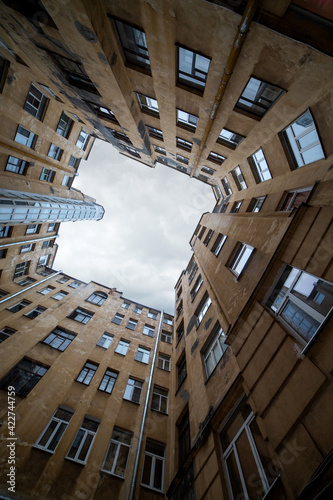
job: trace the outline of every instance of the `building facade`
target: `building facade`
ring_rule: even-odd
[[[200,500],[233,499],[320,499],[332,497],[332,318],[332,95],[332,10],[329,2],[303,1],[254,1],[154,0],[111,2],[59,1],[5,2],[1,3],[2,107],[5,118],[1,126],[2,185],[0,193],[3,221],[1,292],[1,384],[3,443],[2,494],[4,498],[91,498]],[[211,185],[217,202],[213,212],[203,214],[190,241],[193,256],[175,286],[175,317],[126,299],[117,290],[92,282],[87,284],[52,270],[57,224],[63,220],[99,219],[103,211],[92,199],[70,187],[79,158],[86,158],[93,137],[109,142],[122,153],[152,168],[158,162]],[[8,491],[8,433],[13,424],[7,419],[8,387],[16,387],[16,491]]]

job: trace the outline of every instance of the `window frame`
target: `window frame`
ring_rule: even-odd
[[[114,352],[123,356],[126,356],[131,342],[125,339],[121,338],[119,340]],[[122,351],[126,350],[125,351],[125,352]]]
[[[98,369],[99,365],[97,363],[87,360],[75,380],[76,381],[83,384],[87,386],[89,386],[92,380]]]
[[[255,197],[250,200],[250,203],[246,211],[248,212],[255,213],[259,213],[265,201],[267,196],[266,195],[262,195],[264,196]]]
[[[235,150],[241,143],[246,137],[239,134],[228,129],[224,128],[221,131],[217,140],[217,142],[233,150]],[[226,135],[223,135],[223,132],[227,132],[227,133],[231,134],[231,138],[226,137]],[[233,136],[235,136],[235,139],[233,139]]]
[[[60,117],[59,120],[56,130],[57,133],[66,139],[68,139],[69,136],[71,132],[72,128],[74,124],[74,120],[68,116],[65,112],[62,112]],[[65,116],[68,120],[64,119]]]
[[[129,401],[136,404],[140,404],[141,397],[142,395],[143,385],[143,381],[140,380],[134,377],[130,376],[128,379],[126,387],[124,392],[123,399],[127,401]],[[130,383],[130,382],[130,381],[134,383]],[[138,394],[139,391],[139,396]],[[128,395],[126,394],[129,393]]]
[[[160,352],[158,353],[157,366],[157,367],[165,371],[170,372],[171,368],[171,356]],[[166,368],[165,366],[167,365],[168,367]],[[162,366],[158,366],[161,364]]]
[[[7,159],[7,162],[5,167],[5,171],[13,173],[20,175],[26,175],[28,169],[30,164],[26,161],[11,155],[9,155]],[[12,161],[17,159],[17,162]]]
[[[133,433],[125,430],[118,427],[114,426],[112,434],[103,461],[102,466],[100,470],[105,473],[121,478],[125,478],[128,461],[133,437]],[[126,462],[123,468],[123,474],[116,473],[117,469],[119,473],[119,465],[117,466],[118,457],[123,446],[127,451]],[[116,445],[116,450],[113,456],[113,449],[111,452],[111,459],[114,455],[114,459],[112,461],[112,465],[110,470],[106,469],[105,466],[108,456],[110,449],[112,445]],[[128,436],[130,442],[126,444],[125,440],[116,439],[115,434],[117,433],[121,433],[124,435]]]
[[[199,119],[199,117],[188,112],[182,110],[178,108],[176,108],[176,126],[190,131],[195,133]],[[183,113],[187,115],[187,120],[181,118],[180,113]],[[195,124],[190,121],[191,118],[195,118]]]
[[[26,397],[30,392],[37,384],[46,373],[50,367],[39,362],[33,360],[29,358],[24,357],[21,361],[4,376],[0,382],[0,389],[4,389],[10,386],[14,386],[15,390],[15,393],[17,396]],[[32,376],[27,380],[26,380],[27,374],[29,374]],[[25,384],[21,387],[18,386],[18,383]],[[24,364],[28,365],[27,368],[24,368]],[[21,375],[23,371],[25,375]],[[37,367],[37,371],[33,371],[36,369]]]
[[[39,180],[51,183],[53,182],[56,173],[54,170],[43,167],[40,175]]]
[[[167,415],[168,413],[169,393],[168,389],[159,386],[155,384],[154,384],[152,392],[152,395],[150,408],[152,411],[156,411],[163,414]],[[165,411],[162,408],[165,403],[166,406]]]
[[[158,118],[160,117],[159,110],[158,101],[154,98],[148,96],[139,92],[136,92],[137,97],[140,108],[142,112],[154,116]]]
[[[247,189],[248,187],[245,180],[244,176],[241,169],[239,165],[237,165],[231,172],[232,175],[238,189],[240,191]]]
[[[105,349],[108,349],[110,346],[114,337],[114,335],[109,333],[105,331],[100,338],[96,345]]]
[[[14,140],[16,142],[31,149],[34,149],[38,136],[34,133],[24,127],[20,125],[18,125],[15,135]],[[21,137],[25,138],[25,140],[21,139],[22,140],[16,140],[20,138]],[[29,135],[23,133],[23,131],[28,133]]]
[[[60,404],[36,441],[33,448],[38,448],[53,454],[56,450],[64,434],[75,411],[72,409],[61,405]],[[59,411],[68,412],[69,419],[67,420],[56,415]],[[47,436],[49,428],[52,432],[44,445],[40,444],[44,436]],[[56,427],[52,430],[52,424],[56,421]],[[52,448],[51,447],[54,440],[56,445]]]
[[[55,327],[49,334],[42,342],[43,344],[48,345],[54,349],[61,352],[65,351],[75,338],[76,334],[64,328],[60,327]]]
[[[25,314],[23,315],[26,317],[30,319],[34,319],[48,309],[42,306],[38,305],[32,309],[32,310]]]
[[[142,474],[141,481],[141,485],[154,491],[163,492],[164,487],[165,463],[165,452],[166,446],[162,443],[146,438],[146,445],[143,459]],[[157,488],[153,487],[156,470],[156,463],[159,459],[162,463],[162,472],[160,481],[161,483],[161,488]],[[155,454],[151,451],[147,451],[147,446],[149,443],[156,444],[159,446],[163,447],[163,456]],[[149,475],[150,479],[148,484],[143,482],[143,478],[145,471],[146,457],[151,457],[151,466],[147,465],[150,469],[150,473]]]
[[[111,368],[107,368],[99,385],[98,390],[102,392],[104,392],[108,394],[112,394],[113,389],[117,380],[118,375],[119,373]],[[105,384],[103,388],[102,387],[103,384]]]
[[[65,458],[72,461],[80,463],[84,465],[87,463],[87,460],[94,442],[99,427],[100,421],[93,417],[86,415],[83,420],[70,448],[67,453]],[[92,436],[90,444],[86,452],[83,460],[78,458],[84,446],[88,436]],[[70,457],[69,454],[73,448],[76,441],[80,439],[79,436],[80,431],[83,432],[83,435],[79,445],[74,455],[74,457]],[[93,422],[98,425],[95,431],[84,427],[84,423],[87,426],[86,420]]]
[[[176,44],[177,54],[177,86],[196,93],[203,95],[206,86],[209,69],[211,61],[211,58],[210,58],[179,44]],[[184,65],[182,68],[182,55],[183,51],[189,53],[190,53],[192,59],[190,72],[186,71]],[[196,68],[197,58],[202,58],[208,61],[208,66],[207,71]]]
[[[196,325],[197,329],[199,328],[204,318],[212,303],[212,301],[207,291],[206,291],[200,302],[200,303],[195,312],[194,315],[196,319]]]
[[[234,107],[235,111],[260,121],[265,115],[283,95],[286,91],[286,90],[278,86],[256,77],[251,75],[243,90]],[[256,95],[254,99],[249,98],[244,95],[247,91],[250,92],[250,84],[251,80],[259,81],[259,88]],[[274,88],[279,90],[279,92],[275,98],[271,101],[266,95],[266,98],[268,103],[265,107],[260,101],[265,91],[274,92]],[[254,104],[256,106],[263,111],[261,112],[255,112],[252,108]],[[249,107],[245,105],[240,103],[242,99],[251,103]]]
[[[120,314],[121,313],[115,313],[115,314],[111,321],[112,322],[115,324],[120,325],[125,316]],[[120,320],[118,323],[119,318]]]
[[[206,376],[206,380],[208,380],[212,374],[222,358],[224,353],[228,347],[225,342],[226,340],[226,336],[219,322],[218,321],[215,325],[202,349],[202,358],[204,366]],[[217,344],[221,350],[220,358],[217,356],[215,351]],[[208,366],[210,358],[213,358],[213,362],[214,366],[211,368]],[[221,342],[221,339],[225,339]]]
[[[135,360],[144,364],[148,364],[149,362],[151,350],[148,348],[144,346],[139,345],[136,353]],[[139,359],[139,351],[142,355],[141,359]],[[146,362],[145,360],[146,358]]]
[[[255,248],[248,244],[242,242],[238,242],[227,262],[227,268],[235,275],[238,280],[242,274],[247,266],[254,252]],[[250,252],[247,257],[246,261],[242,265],[240,271],[238,272],[237,268],[241,261],[244,255],[249,252]]]
[[[76,309],[72,311],[72,313],[68,316],[67,317],[79,323],[86,325],[93,317],[94,313],[83,308],[79,307],[76,308]],[[76,318],[80,318],[78,317],[82,316],[82,320]]]
[[[126,64],[126,66],[142,71],[150,75],[151,73],[151,69],[149,56],[146,36],[144,30],[136,26],[117,18],[113,18],[117,33],[123,52]],[[138,37],[135,32],[138,32],[144,39],[141,40],[144,42],[141,46],[138,42]],[[139,61],[144,58],[145,62]],[[121,32],[121,28],[123,29],[123,33]]]
[[[26,98],[24,106],[24,110],[26,111],[34,117],[41,121],[43,121],[47,108],[49,100],[35,85],[31,84]],[[36,102],[39,102],[38,106],[36,106]],[[40,98],[37,94],[36,93],[40,94]]]
[[[96,305],[100,307],[107,299],[107,294],[103,293],[105,292],[100,292],[96,291],[98,292],[94,292],[85,300],[88,302]]]
[[[271,180],[273,177],[271,173],[265,156],[263,151],[261,147],[251,155],[247,159],[250,165],[253,176],[257,184]],[[262,154],[262,158],[260,160],[256,155],[260,153]],[[268,174],[270,177],[265,178]],[[267,174],[264,172],[269,172]],[[263,168],[262,165],[260,165],[263,164]]]

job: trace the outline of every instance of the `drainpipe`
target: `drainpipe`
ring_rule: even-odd
[[[128,500],[133,500],[133,498],[138,469],[138,466],[140,455],[144,430],[147,412],[152,382],[153,374],[155,366],[158,345],[161,329],[163,315],[164,311],[162,309],[160,313],[160,318],[158,330],[154,350],[151,368],[149,377],[148,386],[145,402],[140,431],[139,438],[135,460],[130,491],[129,495]]]
[[[21,294],[26,292],[26,291],[31,289],[47,281],[61,273],[62,273],[62,270],[60,270],[49,276],[21,290],[1,300],[0,299],[0,304],[1,304]]]
[[[54,239],[59,237],[59,235],[56,235],[52,236],[40,238],[28,240],[19,241],[17,242],[4,244],[0,245],[0,248],[5,248],[18,245],[24,244],[33,243],[41,241],[49,240]]]
[[[231,49],[229,55],[220,83],[209,118],[199,149],[198,153],[195,159],[190,176],[193,177],[194,173],[199,161],[216,117],[216,115],[233,71],[235,67],[250,26],[254,16],[257,7],[260,0],[248,0],[248,2],[243,15]]]

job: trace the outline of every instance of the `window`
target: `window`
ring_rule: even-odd
[[[170,356],[160,353],[158,355],[158,359],[157,364],[158,368],[162,369],[166,371],[170,371],[171,362],[170,360]]]
[[[190,87],[203,93],[205,86],[210,63],[210,59],[182,47],[177,47],[178,51],[178,82],[186,87]]]
[[[53,246],[52,244],[53,240],[45,240],[44,242],[43,240],[42,247],[43,248],[47,248]]]
[[[124,301],[121,305],[121,307],[126,308],[124,309],[129,309],[130,303]]]
[[[176,139],[176,143],[177,147],[181,148],[182,149],[186,150],[190,152],[192,149],[193,143],[181,138],[177,137]]]
[[[86,416],[83,421],[79,430],[68,453],[66,457],[75,461],[85,464],[92,446],[93,442],[99,426],[99,422],[97,420],[90,418]]]
[[[249,163],[256,182],[256,183],[260,183],[272,178],[269,168],[267,163],[262,149],[261,148],[248,158]]]
[[[181,127],[185,128],[191,131],[195,131],[197,126],[198,121],[198,117],[196,116],[181,110],[177,109],[177,125]]]
[[[205,246],[209,246],[208,245],[214,233],[214,230],[210,229],[207,234],[203,242]]]
[[[333,285],[323,280],[291,266],[286,266],[268,300],[267,303],[273,313],[283,320],[284,323],[289,326],[294,334],[303,341],[308,342],[313,336],[328,314],[333,304]]]
[[[230,196],[232,193],[232,191],[230,187],[229,183],[227,179],[227,177],[223,177],[221,180],[223,188],[224,188],[226,195],[226,196]]]
[[[182,313],[183,311],[183,301],[181,300],[178,305],[177,308],[176,313],[177,311],[176,321]]]
[[[135,360],[143,363],[148,364],[150,355],[150,349],[140,346],[139,345],[136,355]]]
[[[1,380],[0,385],[0,389],[7,389],[9,385],[14,387],[16,395],[24,397],[28,395],[29,393],[35,386],[48,370],[49,368],[32,360],[25,358],[12,370]]]
[[[178,437],[179,459],[179,468],[184,464],[189,453],[191,449],[190,431],[189,420],[189,415],[187,411],[186,413],[179,423],[177,424],[178,432]]]
[[[155,328],[149,325],[145,324],[143,331],[143,334],[146,335],[151,336],[149,337],[154,337],[154,334]]]
[[[57,227],[57,223],[53,222],[54,223],[49,223],[48,227],[47,232],[51,232],[56,231]]]
[[[179,161],[183,163],[187,164],[189,163],[189,159],[188,158],[183,156],[179,154],[176,154],[176,158],[178,162]]]
[[[92,318],[94,313],[91,312],[81,308],[78,308],[70,314],[69,318],[78,322],[85,324],[87,324],[91,318]]]
[[[50,256],[51,255],[44,255],[40,257],[37,264],[37,269],[41,267],[47,266]]]
[[[7,171],[8,171],[22,175],[25,175],[28,167],[29,167],[29,163],[25,161],[15,157],[9,155],[5,169]]]
[[[124,133],[114,129],[107,129],[111,131],[114,137],[118,140],[122,142],[126,142],[127,143],[132,144],[132,143],[129,137]]]
[[[46,109],[46,106],[49,100],[32,84],[31,84],[26,100],[24,107],[25,110],[33,116],[40,120],[42,120],[44,113]]]
[[[243,175],[241,170],[239,166],[238,166],[234,169],[233,169],[231,173],[232,173],[234,180],[237,186],[238,190],[243,190],[247,188],[247,184],[246,183]]]
[[[12,231],[12,226],[0,226],[0,238],[5,238],[10,236]]]
[[[254,250],[253,247],[244,243],[238,243],[234,252],[229,260],[228,265],[229,269],[238,277],[240,276],[248,262]]]
[[[199,275],[196,281],[194,286],[191,291],[191,297],[192,301],[193,301],[197,294],[203,282],[203,279],[201,275]]]
[[[217,141],[218,142],[230,148],[231,149],[235,150],[239,145],[245,138],[244,136],[240,135],[229,130],[223,128],[221,132]]]
[[[172,342],[172,334],[168,332],[162,330],[161,335],[161,341],[167,343],[171,344]]]
[[[119,38],[121,42],[127,63],[137,66],[146,70],[150,72],[150,64],[145,33],[141,30],[129,25],[116,19],[114,20]]]
[[[43,295],[46,295],[55,289],[53,288],[55,287],[47,286],[45,287],[39,291],[37,292],[40,293]]]
[[[63,150],[59,147],[52,143],[51,144],[48,152],[48,156],[56,160],[60,161],[61,158],[63,153]]]
[[[73,288],[77,288],[81,286],[82,284],[82,282],[76,280],[74,281],[73,282],[68,285]]]
[[[10,62],[1,55],[0,56],[0,93],[2,93],[6,80],[8,72],[9,66],[10,66]]]
[[[195,313],[197,324],[197,328],[201,323],[212,302],[207,292],[206,292],[198,308]]]
[[[130,377],[128,380],[127,384],[123,398],[127,400],[131,401],[135,403],[139,403],[140,401],[143,384],[144,383],[140,381]]]
[[[123,339],[121,339],[118,344],[115,350],[116,353],[120,354],[125,356],[127,353],[130,343],[130,342]]]
[[[156,320],[157,320],[157,313],[151,310],[150,309],[147,315],[149,319],[150,318]]]
[[[187,375],[186,365],[186,361],[185,352],[181,357],[177,364],[177,374],[178,388],[179,388],[185,379]]]
[[[223,156],[215,152],[211,151],[208,156],[207,159],[216,163],[220,165],[221,165],[226,158],[226,157]]]
[[[262,436],[260,430],[250,407],[246,406],[233,415],[224,428],[220,436],[222,446],[228,484],[232,498],[254,498],[259,499],[264,497],[278,473],[274,471],[274,465],[267,449],[267,445]],[[268,469],[270,472],[269,476],[265,476]]]
[[[173,319],[169,317],[164,315],[163,318],[163,323],[167,324],[172,326],[173,324]]]
[[[138,314],[141,314],[143,309],[141,307],[135,306],[134,308],[134,312]]]
[[[63,299],[67,294],[68,296],[68,293],[62,290],[60,290],[60,291],[56,293],[56,294],[52,296],[53,299],[58,300],[58,301]]]
[[[81,130],[77,140],[76,145],[78,147],[82,150],[85,150],[88,144],[90,136],[89,135],[89,134],[82,129]]]
[[[254,212],[256,213],[260,211],[264,202],[266,198],[266,196],[260,196],[262,197],[252,198],[249,206],[247,210],[247,212]]]
[[[69,279],[70,278],[63,276],[58,280],[57,281],[58,283],[62,283],[63,284],[69,281]]]
[[[212,175],[217,171],[207,166],[203,166],[201,169],[201,171],[206,173],[210,175]]]
[[[108,368],[105,373],[98,389],[107,393],[111,394],[117,378],[118,374],[119,373],[115,372]]]
[[[217,365],[223,354],[227,348],[227,346],[225,343],[226,338],[224,333],[219,323],[217,323],[209,337],[207,345],[203,348],[203,357],[206,374],[208,379]]]
[[[230,213],[238,213],[240,208],[243,201],[244,200],[242,200],[234,202],[231,208]]]
[[[21,285],[19,286],[24,286],[29,285],[35,282],[36,280],[30,277],[25,277],[27,278],[24,278],[16,282],[16,284]]]
[[[16,330],[8,327],[4,327],[0,329],[0,344],[16,332]]]
[[[55,349],[60,351],[64,351],[70,344],[74,339],[76,335],[69,331],[62,328],[56,327],[43,341],[43,343],[48,345]]]
[[[60,55],[55,53],[48,50],[49,55],[52,57],[62,72],[64,73],[69,85],[72,85],[80,89],[99,95],[97,90],[93,83],[87,75],[82,64],[79,62]]]
[[[183,318],[180,324],[177,328],[176,332],[177,336],[177,343],[179,343],[180,339],[183,337],[184,333],[184,321]]]
[[[102,336],[99,341],[98,340],[97,346],[104,347],[102,348],[108,349],[111,344],[113,337],[113,335],[106,332],[104,332]]]
[[[195,276],[198,269],[197,263],[194,260],[193,263],[190,269],[189,270],[189,283],[190,285]]]
[[[154,149],[154,151],[160,154],[165,155],[166,155],[166,151],[165,148],[159,147],[161,146],[153,145]]]
[[[34,234],[38,233],[40,229],[40,225],[36,224],[29,224],[26,229],[25,234]]]
[[[220,213],[225,213],[228,207],[229,203],[223,203],[220,210]]]
[[[44,167],[41,172],[40,179],[41,180],[52,183],[55,175],[55,171],[52,170]]]
[[[71,155],[70,159],[68,164],[70,164],[68,165],[74,168],[77,168],[79,164],[80,160],[81,159],[74,157],[76,156]]]
[[[64,174],[63,179],[61,184],[64,186],[69,187],[71,182],[73,178],[67,175],[65,175]]]
[[[101,470],[110,474],[121,477],[125,477],[126,469],[130,450],[131,446],[131,442],[133,434],[132,433],[114,426],[111,438]]]
[[[134,331],[136,328],[138,322],[137,321],[133,319],[129,319],[128,324],[127,322],[126,328],[130,329]]]
[[[7,253],[7,249],[0,249],[0,259],[5,258],[6,258]]]
[[[289,211],[300,206],[302,203],[306,203],[312,191],[313,187],[308,187],[302,189],[292,190],[288,191],[285,195],[282,203],[278,211]]]
[[[29,269],[31,261],[24,261],[26,262],[22,262],[16,265],[13,277],[13,281],[14,280],[29,273]]]
[[[104,303],[107,298],[107,296],[105,293],[101,292],[94,292],[87,300],[87,301],[97,305],[100,306]]]
[[[153,98],[144,95],[140,93],[137,93],[137,97],[142,111],[153,115],[159,117],[159,109],[157,100]]]
[[[58,133],[62,136],[66,138],[68,138],[71,129],[73,124],[73,120],[69,117],[63,112],[62,112],[56,131]]]
[[[90,362],[87,361],[77,378],[76,381],[80,382],[86,385],[89,385],[96,371],[97,371],[98,365],[94,363]]]
[[[37,135],[32,132],[19,125],[15,136],[14,140],[22,145],[32,148],[33,148],[37,139]]]
[[[168,390],[154,385],[153,390],[151,405],[151,409],[163,413],[167,414],[168,412]]]
[[[42,434],[38,439],[35,446],[51,452],[54,452],[62,437],[71,419],[74,412],[72,409],[59,406],[47,426],[44,430]]]
[[[120,325],[124,317],[123,315],[116,313],[113,319],[112,320],[113,323]]]
[[[34,309],[29,312],[30,313],[25,314],[25,316],[31,319],[35,319],[37,317],[47,309],[41,306],[36,306]]]
[[[220,233],[216,239],[213,245],[211,250],[214,254],[217,257],[219,254],[227,238],[228,237]]]
[[[149,135],[152,137],[162,140],[163,140],[163,132],[160,130],[153,127],[147,125]]]
[[[202,227],[202,228],[198,236],[199,239],[201,240],[206,230],[206,227]]]
[[[164,469],[165,445],[147,439],[146,443],[146,447],[144,456],[144,460],[142,478],[142,484],[152,489],[159,491],[163,491],[164,479]]]
[[[137,158],[141,158],[141,157],[135,148],[127,145],[125,145],[123,143],[122,147],[123,151],[128,153],[133,156]]]
[[[262,81],[254,77],[251,77],[236,104],[235,109],[236,111],[248,113],[254,117],[261,119],[264,115],[273,105],[285,91],[279,87]]]
[[[20,253],[26,253],[32,251],[34,248],[34,244],[30,243],[31,244],[26,244],[22,245],[20,249]]]
[[[291,160],[293,168],[298,168],[312,163],[325,158],[325,156],[312,115],[309,109],[290,125],[280,133],[280,137]]]

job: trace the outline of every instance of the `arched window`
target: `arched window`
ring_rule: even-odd
[[[101,292],[94,292],[87,300],[87,301],[97,305],[100,306],[104,303],[107,298],[107,296],[105,293]]]

